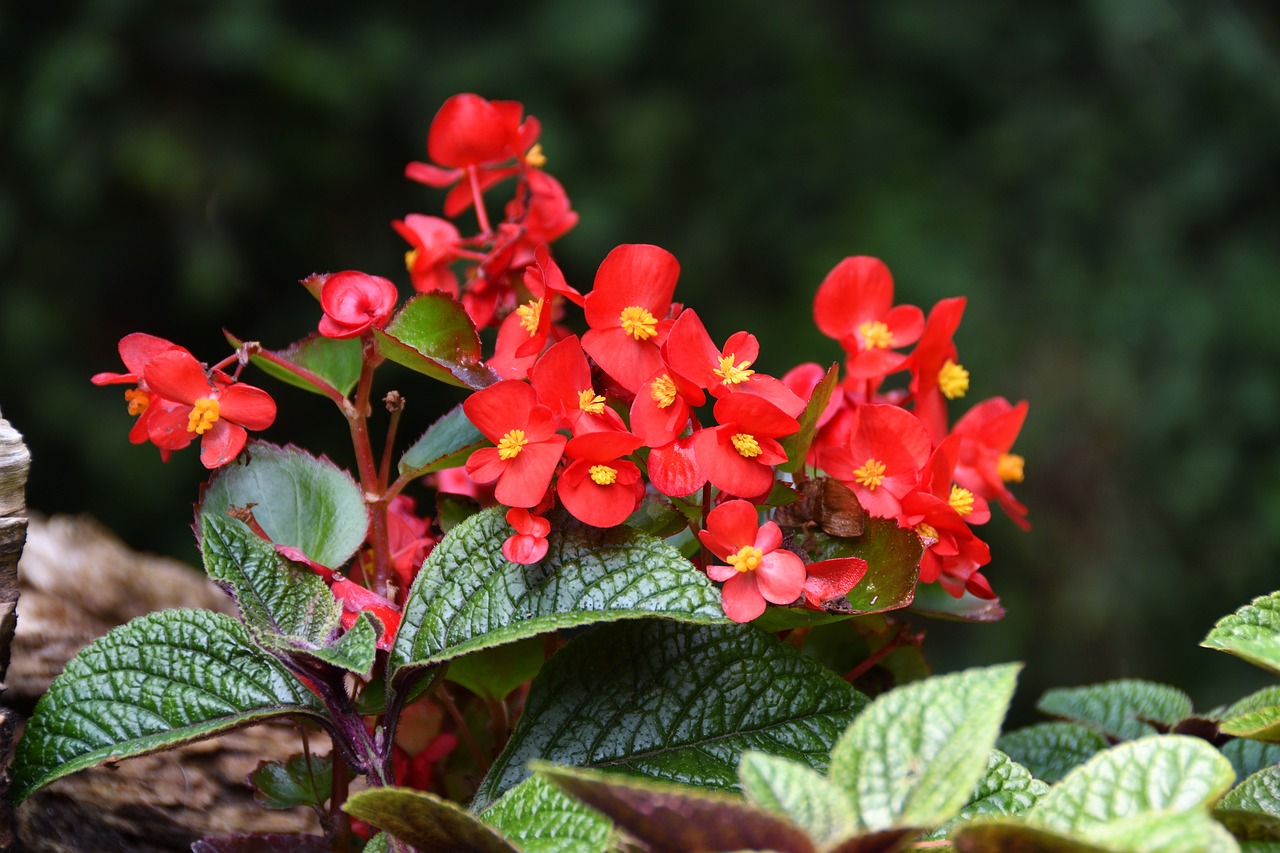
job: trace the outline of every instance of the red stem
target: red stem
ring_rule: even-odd
[[[482,234],[488,235],[491,231],[478,178],[478,172],[475,166],[468,166],[467,170],[476,211],[477,220]]]
[[[386,485],[380,478],[371,443],[368,422],[373,372],[381,358],[377,352],[377,343],[372,332],[366,332],[362,339],[363,349],[362,367],[354,402],[348,417],[362,490],[370,515],[369,542],[372,549],[374,563],[371,589],[379,595],[387,596],[389,580],[393,572],[389,542]]]

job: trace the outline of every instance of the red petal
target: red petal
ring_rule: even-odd
[[[197,399],[210,396],[213,391],[202,365],[187,351],[174,348],[159,354],[146,365],[144,376],[147,386],[163,398],[191,406]]]
[[[691,494],[702,488],[707,479],[698,463],[693,447],[693,436],[687,436],[664,446],[652,449],[648,461],[649,479],[653,486],[664,495],[678,497]]]
[[[722,588],[722,606],[726,615],[732,620],[739,623],[748,622],[760,616],[765,610],[765,601],[758,588],[754,572],[746,572],[729,579]]]
[[[268,393],[254,386],[239,384],[226,388],[219,396],[219,411],[220,419],[225,419],[254,431],[265,429],[273,423],[277,412],[276,404]]]
[[[801,596],[806,576],[805,566],[800,557],[790,551],[778,550],[765,555],[760,565],[754,572],[757,576],[757,585],[762,596],[770,602],[777,604],[790,604]]]
[[[464,412],[473,425],[491,441],[497,444],[509,430],[523,428],[529,413],[537,403],[531,387],[522,381],[504,380],[473,393],[463,403]]]
[[[644,244],[624,244],[613,249],[600,265],[591,292],[585,296],[584,311],[587,322],[593,328],[619,327],[621,313],[624,308],[635,306],[647,308],[658,321],[667,316],[679,272],[679,263],[671,253],[657,246]]]
[[[494,495],[501,504],[510,507],[532,507],[538,504],[550,484],[554,472],[561,459],[566,437],[559,435],[554,435],[547,440],[526,445],[515,458],[506,461],[506,469],[498,479]]]
[[[755,505],[745,500],[738,499],[725,502],[711,510],[707,517],[706,527],[716,538],[732,547],[733,551],[719,556],[726,557],[745,546],[754,546],[759,532],[758,511]]]
[[[830,338],[841,340],[853,334],[861,323],[869,319],[880,319],[891,309],[893,294],[893,281],[887,266],[878,259],[866,256],[858,256],[844,259],[830,272],[819,287],[814,304],[814,318],[819,329]]]
[[[206,468],[213,469],[233,461],[246,444],[247,434],[244,428],[221,417],[202,437],[201,446],[201,462]]]

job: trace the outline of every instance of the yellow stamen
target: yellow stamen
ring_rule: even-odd
[[[939,371],[937,378],[938,387],[945,397],[950,400],[963,397],[969,388],[969,372],[962,366],[948,359]]]
[[[617,470],[611,467],[602,464],[593,466],[589,469],[589,473],[592,480],[599,485],[611,485],[616,481],[617,475]]]
[[[739,433],[731,436],[731,441],[738,453],[745,458],[752,458],[760,455],[762,451],[758,442],[753,435],[743,433]]]
[[[929,524],[922,522],[916,526],[915,530],[922,541],[927,547],[936,543],[939,539],[938,531]]]
[[[646,308],[638,306],[630,306],[623,309],[620,316],[620,324],[624,331],[638,341],[644,341],[657,335],[656,326],[657,320]]]
[[[125,391],[125,397],[128,407],[128,413],[132,416],[136,416],[141,414],[147,409],[150,404],[150,398],[148,394],[140,389],[129,389]]]
[[[1024,482],[1024,467],[1025,461],[1023,457],[1017,454],[1003,453],[997,458],[996,469],[998,475],[1003,482]]]
[[[949,500],[950,506],[961,516],[965,516],[973,512],[974,506],[974,495],[968,490],[953,484]]]
[[[714,370],[715,375],[721,377],[723,385],[735,385],[747,381],[750,376],[754,374],[754,370],[747,369],[752,362],[748,359],[735,366],[735,354],[730,354],[720,359],[720,366]]]
[[[673,404],[677,396],[678,390],[676,384],[666,373],[652,383],[650,391],[651,398],[656,402],[659,408],[664,409]]]
[[[596,394],[593,389],[589,388],[579,392],[579,406],[582,411],[592,414],[602,414],[605,407],[606,398]]]
[[[406,252],[404,256],[405,266],[407,271],[412,272],[420,254],[420,251],[417,247],[411,250]]]
[[[532,146],[526,154],[524,159],[527,165],[534,168],[543,168],[548,160],[543,152],[541,145],[539,143]]]
[[[889,348],[894,344],[893,334],[885,323],[881,321],[867,321],[858,326],[858,333],[862,336],[864,348],[868,349]]]
[[[506,433],[497,445],[498,453],[500,460],[509,460],[518,456],[524,446],[528,443],[523,430],[513,429]]]
[[[187,431],[201,435],[213,427],[219,419],[219,404],[217,398],[208,397],[196,399],[189,417]]]
[[[751,546],[743,546],[736,554],[732,554],[727,557],[727,562],[739,572],[751,571],[758,568],[764,555],[761,549]]]
[[[868,490],[873,492],[882,483],[885,478],[886,464],[874,458],[869,458],[862,466],[854,470],[854,479],[857,484],[865,486]]]
[[[515,313],[521,318],[520,325],[533,337],[537,332],[544,303],[542,299],[536,299],[518,307]]]

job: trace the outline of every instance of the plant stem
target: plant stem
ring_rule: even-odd
[[[381,359],[377,352],[377,342],[372,332],[366,332],[362,338],[363,352],[362,367],[353,408],[348,417],[363,494],[370,513],[369,541],[373,554],[373,573],[371,589],[379,595],[387,596],[388,582],[392,574],[388,527],[386,485],[379,477],[368,428],[373,371]]]

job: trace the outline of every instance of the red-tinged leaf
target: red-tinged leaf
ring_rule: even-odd
[[[857,557],[867,561],[867,573],[846,598],[856,613],[875,613],[904,608],[911,604],[916,592],[919,563],[923,550],[919,537],[914,531],[898,527],[892,519],[867,518],[863,533],[856,537],[835,537],[815,529],[802,531],[796,535],[796,544],[809,554],[810,562],[838,558]]]
[[[474,325],[461,304],[446,294],[439,292],[418,294],[406,303],[384,330],[375,330],[380,353],[388,359],[444,382],[466,388],[479,389],[498,381],[497,375],[483,364],[480,340]]]
[[[738,798],[695,788],[641,780],[631,777],[533,763],[536,773],[610,818],[627,832],[645,843],[654,851],[717,851],[768,850],[780,853],[813,853],[815,848],[804,832],[789,821]]]
[[[345,397],[354,388],[358,380],[362,363],[361,344],[358,338],[338,340],[312,333],[273,355],[285,364],[270,360],[259,354],[250,357],[251,363],[273,377],[290,385],[319,394],[328,395],[323,383]],[[240,347],[244,342],[232,333],[224,331],[224,336],[233,347]]]
[[[350,796],[342,808],[351,815],[385,831],[390,835],[423,851],[457,851],[461,853],[518,853],[517,849],[496,830],[486,825],[458,805],[425,792],[406,788],[384,787],[360,791]]]
[[[783,447],[787,454],[788,460],[779,467],[783,472],[796,473],[803,465],[817,431],[818,422],[825,410],[838,383],[838,365],[833,364],[828,370],[824,378],[813,390],[808,403],[799,418],[800,430],[782,441]]]

